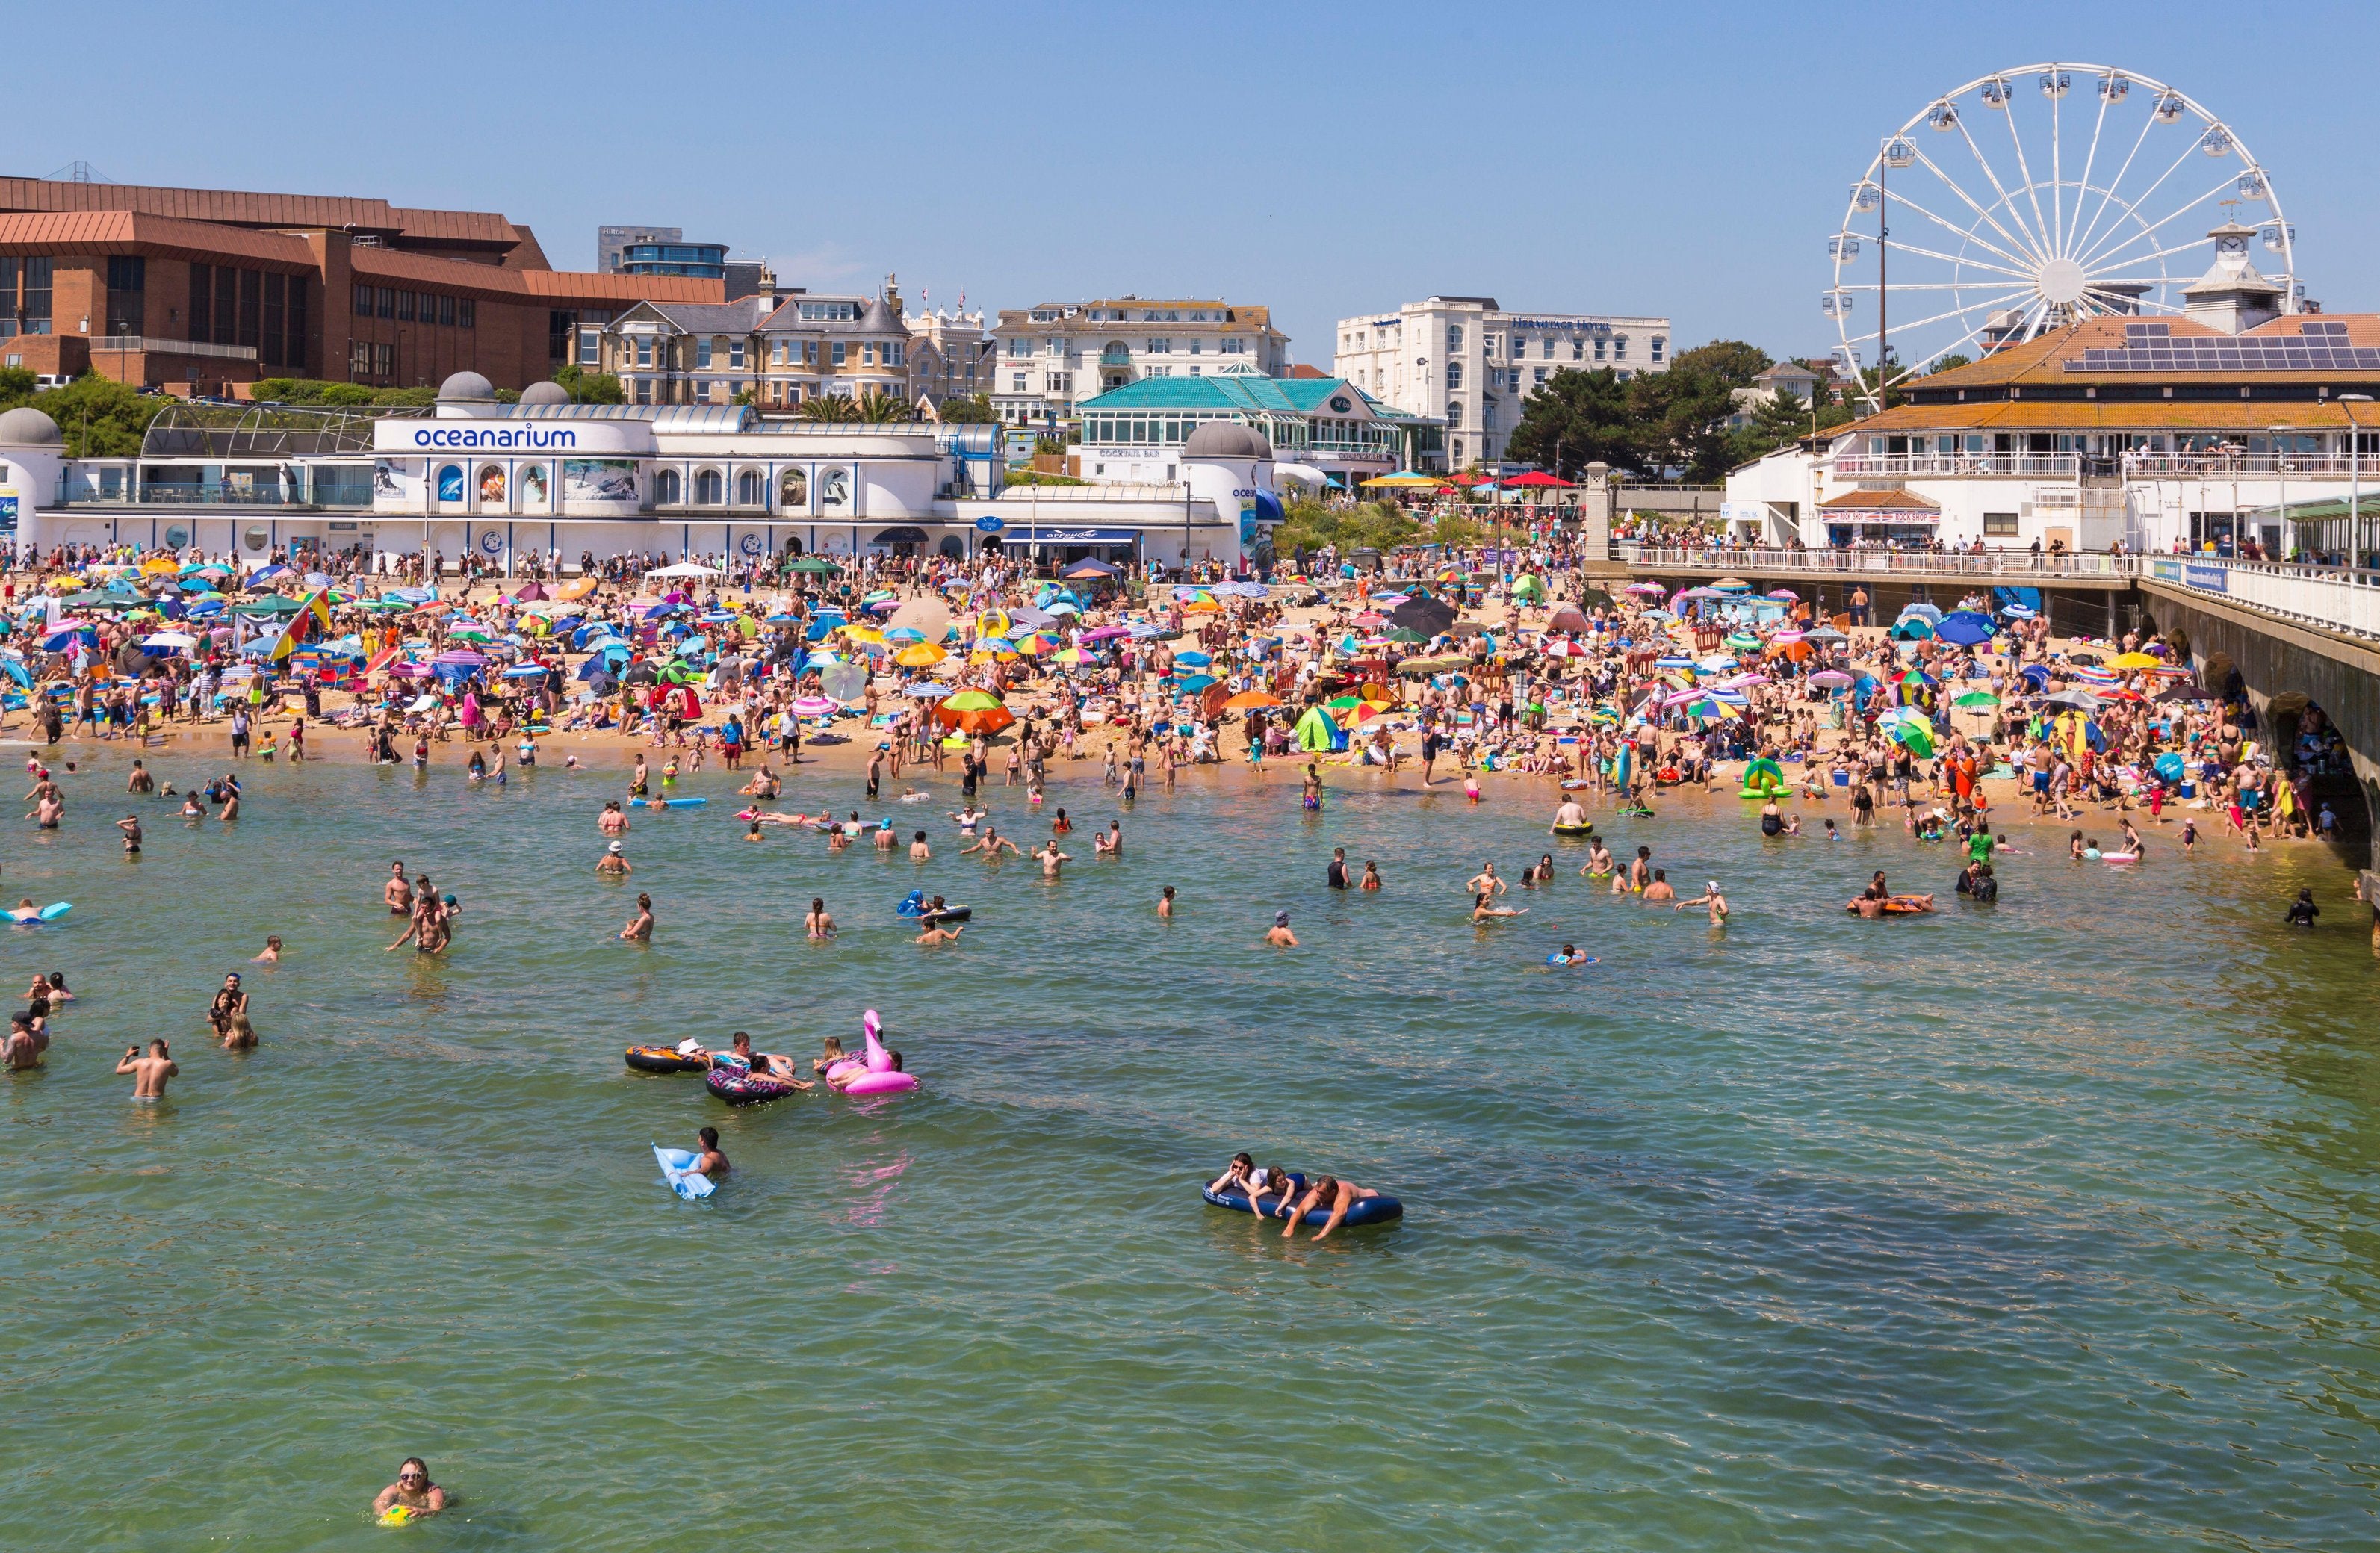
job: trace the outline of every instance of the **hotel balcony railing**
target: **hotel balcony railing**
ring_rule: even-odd
[[[1791,574],[1924,574],[2038,579],[2044,577],[2104,577],[2131,575],[2137,568],[2134,557],[2091,552],[2033,553],[2027,549],[1988,550],[1981,553],[1877,548],[1755,549],[1727,547],[1645,545],[1630,563],[1633,570],[1730,573],[1757,577]]]
[[[2380,455],[2356,457],[2334,454],[2234,454],[2210,453],[2131,454],[2124,459],[2124,467],[2133,478],[2259,478],[2265,479],[2296,478],[2348,479],[2359,473],[2369,479],[2380,473]]]
[[[1128,367],[1132,365],[1132,357],[1128,351],[1103,350],[1097,358],[1100,366]]]

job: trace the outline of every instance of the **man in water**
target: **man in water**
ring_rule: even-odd
[[[1063,863],[1072,860],[1071,855],[1061,851],[1054,839],[1045,843],[1033,855],[1041,866],[1043,878],[1055,881],[1061,878],[1061,870]]]
[[[1558,809],[1552,822],[1552,829],[1558,831],[1585,826],[1589,823],[1585,809],[1573,798],[1565,798]]]
[[[167,1042],[161,1037],[151,1041],[148,1054],[144,1057],[138,1046],[129,1047],[114,1070],[118,1074],[132,1074],[136,1080],[134,1094],[136,1099],[163,1099],[167,1081],[178,1074],[178,1066],[170,1057]]]
[[[1326,868],[1326,884],[1329,889],[1343,891],[1350,888],[1344,847],[1336,847]]]
[[[2314,919],[2319,914],[2319,907],[2314,904],[2311,888],[2300,890],[2297,900],[2290,904],[2285,920],[2289,926],[2311,928],[2315,925]]]
[[[697,1158],[691,1168],[696,1172],[715,1180],[728,1172],[732,1166],[718,1146],[719,1136],[715,1128],[706,1125],[698,1130]]]
[[[413,892],[410,882],[407,878],[403,863],[399,860],[392,863],[392,875],[384,886],[383,898],[392,915],[410,915]]]
[[[1657,868],[1652,871],[1652,879],[1644,891],[1644,899],[1647,904],[1671,902],[1675,900],[1674,889],[1666,880],[1665,869]]]
[[[1286,910],[1277,912],[1274,923],[1265,935],[1265,943],[1278,947],[1297,947],[1299,941],[1289,928],[1289,914]]]
[[[19,1013],[11,1016],[9,1031],[4,1041],[0,1041],[0,1067],[11,1072],[28,1071],[39,1065],[49,1042],[47,1031],[35,1031],[30,1015]]]
[[[957,941],[965,928],[961,925],[944,926],[939,923],[929,924],[915,941],[920,946],[935,946]]]

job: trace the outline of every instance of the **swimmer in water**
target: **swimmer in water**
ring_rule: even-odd
[[[1586,811],[1574,798],[1565,798],[1556,812],[1550,829],[1556,832],[1585,827],[1590,823]]]
[[[394,1511],[402,1509],[411,1516],[434,1514],[443,1511],[449,1502],[446,1491],[431,1482],[425,1463],[419,1457],[408,1457],[401,1463],[396,1481],[382,1490],[373,1502],[372,1509],[375,1515],[386,1517]]]
[[[151,1041],[148,1054],[144,1056],[138,1046],[129,1047],[115,1068],[116,1074],[130,1074],[136,1078],[133,1098],[156,1100],[164,1098],[167,1082],[178,1074],[178,1065],[171,1059],[167,1043],[164,1038],[157,1038]]]
[[[623,843],[613,840],[608,843],[605,854],[600,858],[595,869],[599,876],[624,877],[632,872],[632,867],[624,856]]]
[[[805,933],[811,941],[823,941],[833,937],[836,931],[834,921],[827,911],[822,898],[814,898],[805,919]]]
[[[1524,914],[1527,908],[1515,908],[1494,905],[1492,892],[1482,891],[1476,895],[1472,918],[1475,922],[1489,919],[1510,917]]]
[[[1707,907],[1710,925],[1714,927],[1725,927],[1729,910],[1728,904],[1716,880],[1709,880],[1705,894],[1693,899],[1677,901],[1673,904],[1673,910],[1682,910],[1701,904]]]
[[[1578,952],[1574,944],[1565,942],[1558,955],[1551,958],[1551,963],[1560,965],[1565,965],[1582,963],[1588,958]]]
[[[828,1034],[822,1040],[822,1055],[812,1062],[812,1072],[822,1073],[828,1068],[851,1058],[844,1050],[839,1037]]]
[[[278,964],[282,958],[283,940],[277,935],[269,935],[262,952],[252,959],[252,963],[271,965]]]
[[[729,1172],[733,1167],[719,1147],[719,1135],[715,1128],[706,1125],[698,1129],[697,1157],[691,1168],[693,1171],[715,1180]]]
[[[999,836],[995,827],[986,825],[980,837],[975,844],[962,849],[961,855],[980,854],[989,861],[997,861],[1002,848],[1012,855],[1023,855],[1021,848]]]
[[[1283,1238],[1292,1238],[1305,1214],[1318,1207],[1329,1209],[1326,1224],[1310,1238],[1317,1241],[1326,1237],[1343,1221],[1349,1210],[1358,1200],[1378,1196],[1378,1193],[1325,1175],[1313,1183],[1295,1203],[1285,1205],[1282,1211],[1288,1222],[1282,1232]]]
[[[1123,839],[1119,821],[1111,821],[1108,831],[1095,836],[1095,855],[1120,857],[1123,850]]]
[[[1173,908],[1176,892],[1174,886],[1167,885],[1162,888],[1161,896],[1157,907],[1157,914],[1161,919],[1170,920],[1173,914]]]
[[[927,833],[924,830],[917,830],[909,849],[910,859],[917,864],[924,864],[930,859],[931,855]]]
[[[1291,930],[1289,924],[1290,914],[1286,910],[1277,912],[1273,925],[1266,933],[1264,941],[1269,945],[1279,947],[1298,947],[1299,941]]]
[[[599,831],[610,837],[625,833],[630,828],[630,821],[617,799],[607,800],[598,821]]]
[[[1674,889],[1667,883],[1665,870],[1657,868],[1652,871],[1652,880],[1644,889],[1644,899],[1647,904],[1670,902],[1675,900]]]
[[[619,938],[625,941],[650,942],[656,923],[650,893],[640,893],[638,898],[636,913],[621,931]]]
[[[1366,860],[1358,888],[1363,891],[1377,892],[1383,888],[1383,882],[1375,861]]]
[[[1554,866],[1550,854],[1542,855],[1539,862],[1524,871],[1522,881],[1525,887],[1552,883],[1554,876]]]
[[[1054,838],[1032,855],[1041,866],[1042,877],[1056,882],[1061,877],[1062,864],[1073,860],[1071,855],[1060,850]]]
[[[1484,863],[1481,871],[1464,883],[1466,892],[1475,894],[1498,894],[1505,892],[1508,888],[1507,883],[1498,876],[1493,862]]]
[[[410,915],[412,890],[410,882],[406,876],[403,863],[399,860],[392,863],[392,874],[383,890],[383,897],[390,912],[395,915]]]
[[[963,925],[944,926],[938,923],[929,926],[914,941],[920,946],[934,946],[957,941],[965,928]]]
[[[1582,876],[1595,878],[1609,877],[1616,871],[1617,863],[1602,839],[1597,837],[1591,842],[1588,858],[1580,870]]]

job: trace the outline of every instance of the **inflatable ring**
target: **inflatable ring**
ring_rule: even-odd
[[[905,1071],[891,1071],[867,1074],[842,1086],[845,1096],[864,1096],[904,1092],[917,1087],[917,1079]]]
[[[1595,965],[1598,963],[1598,957],[1591,954],[1580,954],[1569,957],[1556,953],[1546,956],[1546,964],[1549,966],[1565,966]]]
[[[732,1107],[764,1103],[783,1098],[798,1092],[791,1082],[771,1075],[755,1074],[745,1069],[730,1067],[713,1067],[706,1076],[706,1085],[711,1094]]]
[[[633,1046],[626,1049],[625,1058],[626,1066],[636,1071],[657,1074],[671,1074],[702,1070],[710,1064],[705,1057],[682,1055],[672,1048],[653,1046]]]
[[[1889,916],[1927,914],[1933,912],[1934,908],[1924,896],[1900,894],[1889,897],[1882,903],[1883,915]],[[1846,911],[1857,915],[1863,901],[1855,900],[1847,904]]]
[[[1591,821],[1573,826],[1556,823],[1550,828],[1553,834],[1565,837],[1585,837],[1593,835],[1595,829]]]
[[[1342,1220],[1342,1227],[1352,1228],[1398,1220],[1402,1217],[1402,1200],[1385,1195],[1356,1199]],[[1208,1204],[1243,1213],[1253,1211],[1246,1195],[1235,1188],[1219,1192],[1202,1189],[1201,1195]],[[1330,1222],[1330,1209],[1318,1207],[1306,1212],[1300,1222],[1318,1229]],[[1306,1178],[1296,1172],[1289,1175],[1293,1195],[1304,1194]],[[1265,1217],[1276,1219],[1284,1216],[1279,1207],[1267,1210]]]

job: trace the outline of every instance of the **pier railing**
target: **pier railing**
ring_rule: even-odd
[[[2358,637],[2380,640],[2380,570],[2201,556],[2168,556],[2073,552],[2034,554],[2027,551],[1988,551],[1981,553],[1886,550],[1645,546],[1628,561],[1633,570],[1642,573],[1737,575],[1754,582],[1787,576],[1837,576],[1849,582],[1864,578],[1973,578],[1980,583],[2024,588],[2139,578],[2182,588],[2263,613]]]

